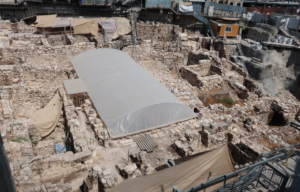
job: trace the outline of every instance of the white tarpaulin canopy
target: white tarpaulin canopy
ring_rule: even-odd
[[[191,109],[180,102],[173,94],[146,70],[137,63],[126,53],[122,51],[114,49],[93,49],[80,54],[73,58],[71,61],[78,75],[86,85],[89,90],[88,93],[98,113],[106,125],[112,138],[116,138],[131,134],[164,126],[181,121],[196,117],[194,113]]]
[[[193,6],[191,5],[185,5],[179,4],[179,11],[182,12],[193,12]]]
[[[56,20],[52,27],[54,28],[67,27],[72,27],[74,23],[74,19],[66,19],[62,20]]]
[[[111,42],[112,38],[115,33],[117,29],[117,20],[102,20],[98,21],[98,22],[104,30],[104,38],[105,42]]]

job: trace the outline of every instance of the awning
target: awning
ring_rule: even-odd
[[[117,29],[112,38],[114,39],[120,36],[121,35],[125,35],[131,32],[132,30],[129,20],[125,18],[117,18]]]
[[[100,24],[104,31],[104,38],[105,42],[111,42],[113,36],[117,29],[117,20],[102,20],[97,22]]]
[[[31,114],[30,116],[34,121],[34,126],[42,137],[44,137],[50,134],[55,128],[57,124],[61,114],[62,108],[62,101],[58,93],[53,97],[53,98],[44,108],[37,111]]]
[[[93,20],[77,19],[75,19],[73,27],[74,31],[74,34],[93,34],[94,36],[98,36],[98,22]]]
[[[37,16],[37,18],[35,22],[38,23],[34,26],[39,27],[52,27],[55,22],[56,18],[57,15],[55,14],[53,15],[45,15]]]
[[[67,27],[72,27],[74,23],[74,20],[72,19],[68,20],[70,19],[65,19],[63,20],[59,20],[55,21],[55,22],[52,27],[54,28]]]
[[[228,147],[226,145],[219,148],[201,155],[200,156],[170,168],[165,169],[156,173],[145,176],[140,177],[126,180],[112,188],[108,189],[107,192],[155,192],[157,191],[172,192],[175,185],[182,191],[185,191],[202,183],[221,175],[230,173],[235,171],[232,160],[230,156]],[[200,191],[211,192],[223,186],[224,182],[218,183]],[[235,178],[227,179],[226,184],[237,180],[236,176]]]
[[[179,11],[184,13],[189,12],[193,12],[193,6],[191,5],[186,6],[181,4],[179,4]],[[191,3],[193,2],[189,2],[187,3]]]
[[[69,95],[75,94],[88,92],[89,90],[86,86],[81,79],[67,79],[69,80],[64,80],[63,83],[66,90]]]

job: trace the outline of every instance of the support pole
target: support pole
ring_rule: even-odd
[[[173,188],[173,192],[181,192],[183,191],[179,190],[177,186],[174,186]]]
[[[284,164],[284,166],[288,166],[288,161],[291,155],[292,150],[292,148],[289,152],[288,156]]]

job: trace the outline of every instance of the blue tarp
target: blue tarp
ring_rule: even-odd
[[[57,143],[54,144],[56,149],[57,153],[65,153],[66,151],[66,146],[63,144],[60,143],[56,144]]]

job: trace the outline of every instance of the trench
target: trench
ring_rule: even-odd
[[[71,152],[75,153],[74,141],[73,136],[70,131],[70,127],[68,126],[65,108],[64,103],[63,106],[63,110],[62,108],[63,112],[64,124],[66,137],[65,144],[66,150],[69,151],[73,151]]]

